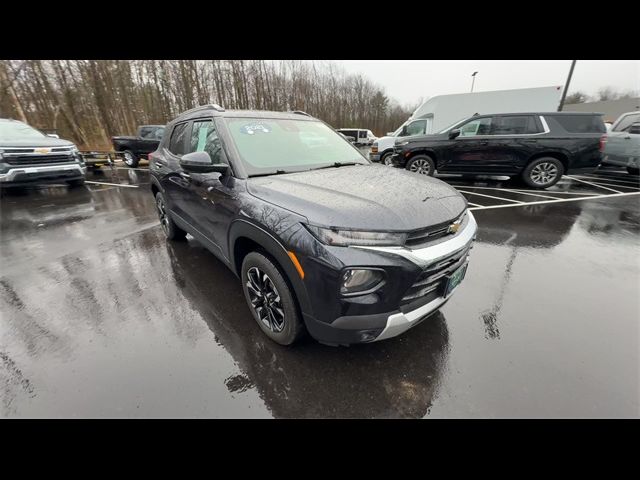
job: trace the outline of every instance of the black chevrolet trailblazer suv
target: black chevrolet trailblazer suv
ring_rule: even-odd
[[[389,165],[432,176],[435,172],[471,175],[502,175],[521,178],[528,186],[535,188],[547,188],[558,182],[563,174],[585,173],[594,171],[600,165],[606,138],[606,129],[600,113],[554,112],[550,113],[520,113],[477,115],[459,122],[436,134],[402,137],[396,142]]]
[[[168,124],[159,148],[150,155],[151,186],[163,230],[170,240],[184,239],[188,233],[226,264],[241,280],[247,304],[255,320],[267,336],[283,345],[293,344],[306,329],[318,341],[335,346],[389,339],[409,329],[439,309],[449,298],[464,277],[477,225],[464,197],[443,181],[373,164],[328,125],[302,112],[227,111],[216,105],[208,105],[185,112]]]

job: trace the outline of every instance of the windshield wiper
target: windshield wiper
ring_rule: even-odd
[[[249,175],[250,178],[255,177],[267,176],[284,174],[288,173],[292,173],[293,172],[288,172],[284,170],[276,170],[275,172],[263,173]]]
[[[309,169],[309,171],[322,169],[333,168],[344,166],[363,165],[363,163],[357,162],[335,162],[332,164],[313,168]]]

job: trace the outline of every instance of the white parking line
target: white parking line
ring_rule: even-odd
[[[618,197],[634,195],[640,195],[640,192],[625,192],[627,193],[608,194],[588,197],[576,198],[570,198],[551,200],[540,201],[534,202],[530,202],[519,204],[515,204],[499,205],[479,207],[470,208],[469,210],[473,210],[494,209],[498,208],[519,207],[531,205],[551,204],[555,203],[570,202],[599,199],[604,198]]]
[[[573,177],[574,176],[565,175],[565,177],[566,177],[573,180],[587,184],[603,189],[615,192],[616,193],[624,193],[617,190],[615,190],[611,188],[603,186],[590,182]]]
[[[490,187],[486,187],[463,185],[456,185],[450,184],[451,186],[458,187],[478,189],[484,189],[500,191],[513,192],[520,193],[527,192],[536,193],[542,191],[540,190],[514,189],[504,188]],[[600,195],[596,193],[583,193],[569,192],[553,190],[541,190],[550,193],[558,194],[577,195]]]
[[[592,175],[594,175],[610,177],[633,178],[634,178],[634,176],[630,174],[621,172],[622,173],[612,172],[597,171],[597,172]]]
[[[103,182],[89,181],[85,181],[85,183],[114,186],[119,187],[138,188],[140,187],[137,185],[118,184],[112,183]]]
[[[462,190],[458,189],[459,192],[464,193],[481,196],[489,198],[497,199],[498,200],[511,202],[520,204],[524,203],[526,203],[521,201],[508,199],[484,194]]]
[[[123,167],[115,167],[116,169],[127,170],[134,170],[145,171],[149,171],[149,168],[141,168]]]
[[[542,195],[538,193],[528,193],[522,192],[523,195],[535,196],[544,198],[553,199],[558,199],[558,197],[554,197],[546,195]],[[521,191],[517,190],[510,190],[517,193],[521,193]]]
[[[631,181],[625,180],[620,180],[610,177],[598,177],[582,175],[574,175],[577,177],[589,180],[596,180],[600,181],[602,180],[611,182],[611,181],[619,183],[626,183],[634,185],[638,185],[640,183],[638,182]]]
[[[477,204],[467,201],[468,204],[476,207],[482,207],[482,205]]]
[[[594,182],[598,184],[598,185],[605,186],[609,186],[622,188],[633,189],[640,189],[640,187],[636,186],[625,185],[617,184],[606,183],[598,181],[599,182]]]

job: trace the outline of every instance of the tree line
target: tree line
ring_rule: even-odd
[[[618,100],[630,98],[635,98],[639,96],[639,92],[632,90],[620,91],[612,87],[608,86],[600,88],[594,95],[589,95],[582,91],[578,91],[568,94],[565,100],[565,104],[573,104],[590,102],[601,101]]]
[[[72,140],[83,149],[110,149],[110,137],[118,134],[133,135],[140,124],[164,124],[185,110],[207,103],[216,103],[228,109],[253,109],[283,111],[302,110],[337,128],[346,127],[368,128],[378,135],[394,130],[408,118],[416,107],[403,107],[388,97],[383,89],[360,74],[348,74],[331,62],[240,60],[0,60],[0,117],[21,120],[37,128],[56,130],[61,137]]]

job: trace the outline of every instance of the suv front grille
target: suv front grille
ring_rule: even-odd
[[[452,222],[448,222],[443,224],[432,227],[416,230],[409,233],[405,245],[409,247],[415,247],[445,236],[449,234],[449,227]]]
[[[444,295],[445,281],[447,276],[451,274],[458,268],[464,264],[473,245],[469,245],[432,264],[424,269],[413,284],[407,291],[401,301],[402,305],[413,302],[426,296],[435,298]]]
[[[29,154],[15,155],[5,153],[4,158],[5,162],[11,165],[27,165],[72,162],[74,161],[74,157],[70,154],[52,154],[40,155],[36,154],[32,155]]]

